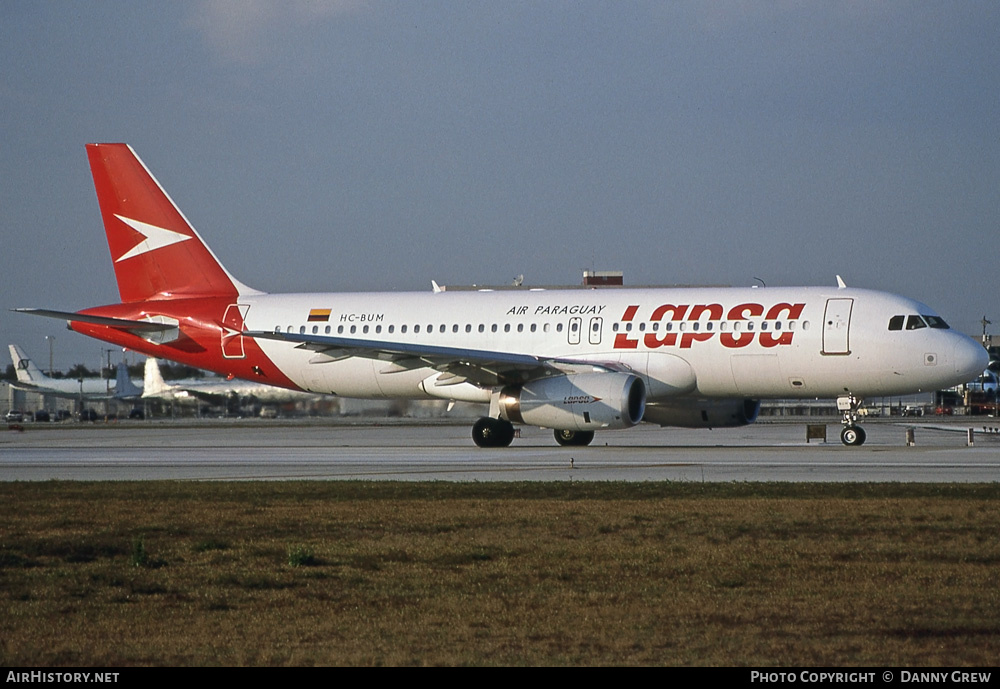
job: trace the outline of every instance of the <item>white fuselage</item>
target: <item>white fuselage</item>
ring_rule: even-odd
[[[514,353],[622,366],[643,378],[650,402],[685,396],[705,398],[802,398],[907,394],[947,387],[975,377],[984,367],[985,353],[973,340],[942,325],[889,330],[892,317],[937,316],[932,309],[918,302],[887,293],[849,288],[798,287],[794,288],[692,288],[463,291],[428,293],[378,293],[251,295],[240,298],[247,331],[287,332],[382,342],[414,343],[431,347]],[[437,387],[432,384],[439,372],[429,367],[404,370],[376,358],[350,357],[326,361],[292,343],[259,339],[259,344],[271,360],[302,390],[365,398],[447,398],[488,403],[491,392],[467,383]]]

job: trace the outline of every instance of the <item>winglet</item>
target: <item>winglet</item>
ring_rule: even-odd
[[[433,293],[439,293],[443,291],[444,291],[438,284],[435,280],[432,280],[432,287]]]
[[[843,280],[840,275],[836,276],[838,287],[838,289],[845,289],[847,286],[845,282]]]

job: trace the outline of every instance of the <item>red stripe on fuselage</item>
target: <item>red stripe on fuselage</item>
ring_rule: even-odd
[[[252,338],[243,337],[244,358],[223,358],[222,347],[224,330],[223,321],[227,309],[234,301],[228,298],[205,298],[153,301],[103,306],[82,310],[81,314],[109,317],[130,320],[142,320],[160,316],[177,320],[180,333],[178,339],[160,344],[155,344],[127,330],[81,322],[71,322],[71,328],[79,333],[155,357],[171,360],[220,374],[296,390],[301,389],[271,361]]]

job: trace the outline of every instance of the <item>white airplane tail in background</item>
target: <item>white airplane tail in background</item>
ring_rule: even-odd
[[[24,383],[28,383],[37,385],[41,384],[48,379],[48,378],[28,356],[21,348],[13,344],[9,344],[9,350],[18,381]]]
[[[160,397],[172,391],[173,386],[166,384],[160,371],[157,359],[153,357],[147,357],[144,369],[143,397]]]

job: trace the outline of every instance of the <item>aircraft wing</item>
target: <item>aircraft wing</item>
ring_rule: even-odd
[[[298,348],[317,352],[310,363],[320,364],[356,357],[374,359],[390,362],[395,366],[384,373],[390,373],[422,368],[431,368],[447,374],[438,378],[436,384],[440,386],[467,382],[483,386],[522,383],[535,379],[572,373],[622,370],[621,366],[613,362],[595,362],[562,358],[548,358],[524,354],[448,347],[281,332],[248,331],[241,334],[249,337],[296,343]]]

